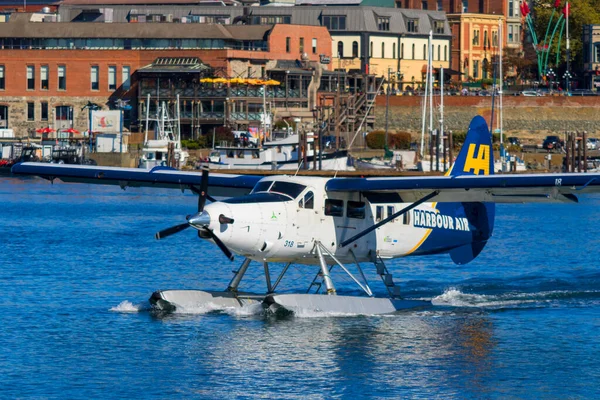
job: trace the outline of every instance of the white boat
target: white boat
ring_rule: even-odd
[[[299,158],[302,154],[301,145],[298,134],[291,134],[284,138],[272,141],[264,142],[261,147],[252,147],[232,146],[225,144],[214,148],[209,155],[209,164],[211,169],[248,169],[271,170],[297,170],[300,162]],[[319,152],[316,153],[317,168],[320,161],[323,170],[334,170],[343,171],[354,170],[354,167],[348,165],[348,154],[346,150],[322,152],[319,159]],[[308,146],[307,157],[307,168],[312,169],[315,159],[315,152],[313,148],[314,138],[310,133],[307,139]]]
[[[176,117],[170,117],[165,102],[162,102],[157,111],[155,118],[150,118],[149,113],[150,97],[148,95],[146,109],[146,124],[144,144],[139,163],[139,168],[151,169],[157,166],[169,166],[169,147],[172,147],[174,163],[177,168],[186,164],[189,154],[181,148],[181,138],[179,114],[179,98],[177,98],[176,107]],[[151,122],[154,127],[154,139],[148,139],[149,126]]]
[[[416,170],[417,168],[415,161],[416,151],[410,150],[394,150],[391,159],[386,159],[379,157],[374,157],[368,160],[364,159],[355,160],[356,168],[360,170],[363,169],[392,170],[404,171],[411,170]]]

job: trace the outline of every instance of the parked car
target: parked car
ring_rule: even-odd
[[[561,150],[564,146],[564,141],[562,140],[557,136],[553,135],[548,135],[545,139],[542,145],[543,149],[548,150]]]
[[[508,137],[507,140],[508,145],[513,146],[523,147],[522,146],[520,139],[516,137]]]
[[[527,91],[523,91],[520,93],[522,96],[531,97],[536,97],[543,96],[543,93],[542,93],[538,91],[529,90]]]
[[[587,139],[586,148],[589,150],[597,150],[600,145],[600,140],[596,138],[589,138]]]

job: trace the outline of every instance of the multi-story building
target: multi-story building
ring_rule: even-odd
[[[600,25],[584,25],[583,30],[583,47],[584,69],[583,73],[584,87],[596,91],[600,91]]]
[[[137,15],[138,23],[113,21],[87,22],[54,22],[79,20],[92,11],[82,11],[71,14],[71,10],[62,9],[58,15],[23,13],[12,13],[6,22],[0,24],[0,127],[11,128],[20,136],[26,136],[42,126],[50,126],[56,129],[70,127],[85,131],[88,125],[88,112],[83,108],[89,101],[105,108],[114,108],[118,99],[130,100],[133,107],[126,119],[135,124],[143,115],[137,100],[142,90],[138,78],[161,75],[167,79],[145,83],[161,89],[186,88],[187,97],[182,95],[184,111],[194,109],[196,113],[182,120],[183,133],[189,135],[203,130],[203,124],[209,127],[227,123],[222,114],[213,111],[235,106],[236,113],[241,119],[233,123],[248,123],[248,113],[262,105],[263,99],[252,92],[234,100],[225,98],[201,98],[203,91],[190,89],[201,87],[200,78],[208,74],[224,77],[261,78],[278,71],[283,82],[277,104],[284,108],[295,107],[311,110],[308,104],[316,102],[316,94],[308,90],[315,70],[332,68],[319,62],[320,56],[331,57],[331,38],[326,28],[272,23],[251,26],[219,24],[210,22],[185,24],[164,22],[140,23],[141,15],[148,16],[142,9]],[[165,60],[169,60],[176,68],[165,68]],[[62,15],[67,12],[71,15],[71,20]]]

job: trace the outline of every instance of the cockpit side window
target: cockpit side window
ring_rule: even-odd
[[[313,209],[314,207],[314,194],[312,191],[308,191],[304,196],[300,203],[300,207],[307,209]]]

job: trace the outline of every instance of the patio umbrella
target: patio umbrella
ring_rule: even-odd
[[[37,134],[38,133],[46,134],[48,133],[55,132],[55,130],[49,127],[44,127],[46,128],[42,128],[36,129]]]
[[[274,86],[279,85],[282,83],[276,80],[270,79],[264,82],[265,85],[269,85]]]
[[[217,78],[213,79],[213,83],[227,83],[227,79],[219,77],[220,78]]]
[[[213,79],[211,78],[204,78],[200,79],[200,82],[203,83],[212,83],[213,81]]]
[[[73,128],[69,128],[65,130],[62,131],[70,134],[77,134],[81,133],[77,130]]]
[[[235,84],[241,84],[245,83],[245,80],[242,78],[237,77],[229,80],[230,83]]]

